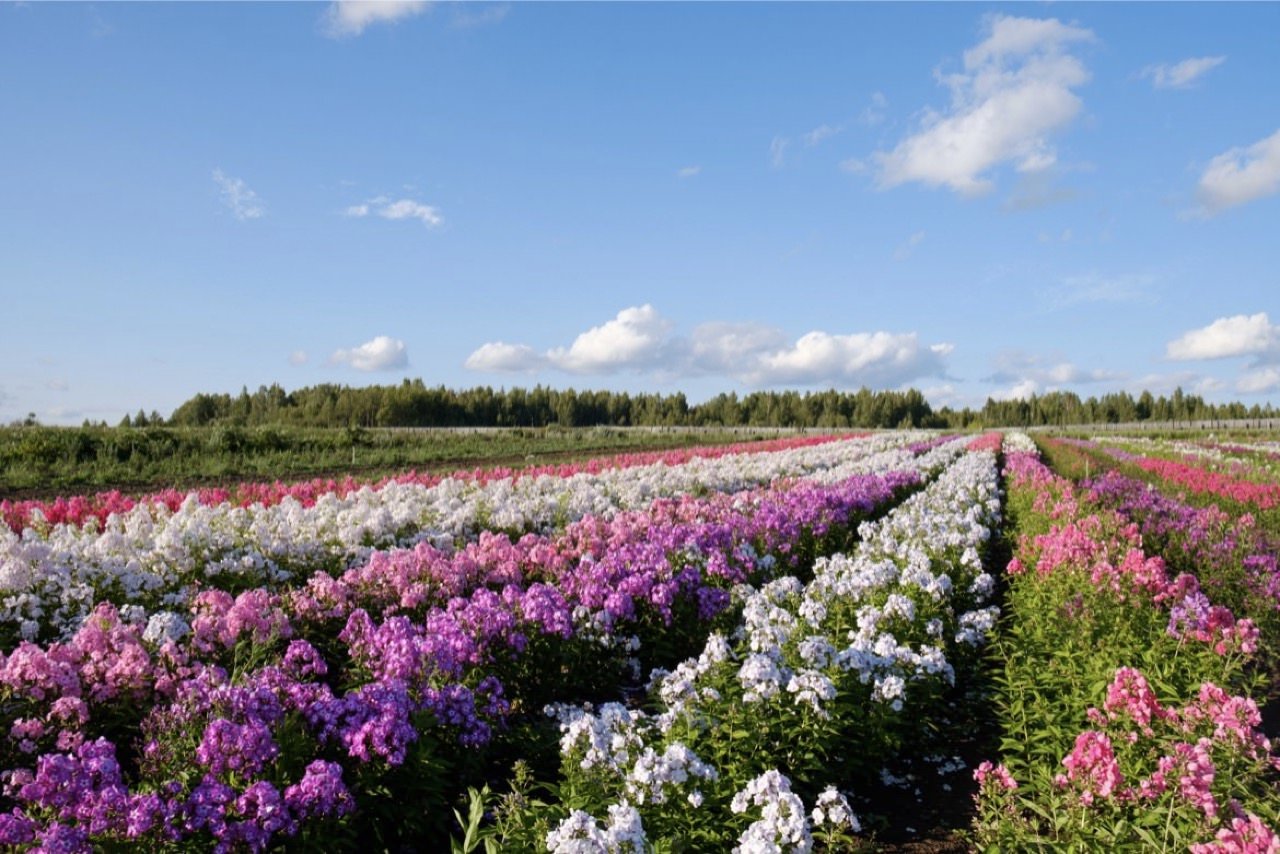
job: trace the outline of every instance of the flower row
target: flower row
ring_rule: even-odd
[[[855,550],[818,561],[809,584],[787,575],[756,589],[741,586],[742,621],[731,634],[712,634],[700,655],[652,676],[647,713],[612,702],[599,707],[554,707],[562,731],[560,801],[548,807],[530,807],[519,792],[500,810],[494,836],[502,847],[568,852],[675,850],[801,851],[850,845],[860,826],[842,790],[868,785],[882,764],[924,727],[942,692],[971,667],[998,614],[989,601],[995,582],[983,569],[983,552],[1001,512],[995,458],[989,450],[964,454],[939,477],[879,521],[863,523]]]
[[[773,452],[692,459],[679,466],[659,464],[558,478],[503,479],[483,484],[449,479],[431,487],[393,482],[376,491],[366,488],[342,497],[327,494],[310,507],[290,498],[272,506],[203,505],[192,495],[173,513],[166,506],[144,505],[108,518],[104,527],[59,525],[42,532],[28,528],[19,536],[0,528],[0,636],[34,638],[70,634],[99,600],[148,613],[183,606],[202,585],[237,590],[266,585],[277,588],[299,583],[318,571],[338,573],[367,559],[376,549],[430,542],[447,549],[475,538],[482,530],[547,531],[573,520],[647,505],[657,497],[698,492],[734,492],[785,477],[808,476],[827,471],[836,479],[855,473],[864,460],[872,469],[882,466],[876,455],[888,452],[894,461],[910,457],[899,437],[827,443]]]
[[[1006,445],[1010,516],[1016,520],[1018,539],[1006,600],[1009,628],[996,646],[1003,667],[996,702],[1004,727],[1002,764],[983,763],[976,772],[980,790],[975,832],[979,845],[1010,850],[1049,847],[1092,849],[1128,848],[1263,851],[1280,844],[1275,835],[1277,793],[1269,776],[1275,763],[1271,745],[1261,733],[1259,708],[1248,696],[1231,694],[1247,684],[1245,664],[1256,650],[1258,631],[1252,620],[1210,602],[1201,588],[1214,589],[1212,566],[1171,578],[1163,558],[1145,553],[1137,524],[1112,510],[1095,508],[1088,495],[1046,469],[1024,439],[1017,449]]]
[[[696,458],[712,459],[731,454],[768,452],[808,446],[833,441],[838,437],[822,435],[661,451],[628,453],[567,463],[530,466],[521,468],[494,467],[455,471],[447,475],[411,472],[366,483],[350,477],[340,480],[320,478],[301,482],[244,482],[229,488],[204,488],[188,492],[170,489],[136,497],[113,491],[87,495],[59,497],[53,500],[0,501],[0,520],[17,534],[27,527],[47,527],[60,524],[83,525],[93,520],[101,529],[110,515],[127,513],[139,505],[160,505],[175,513],[191,495],[201,505],[270,506],[291,498],[305,507],[312,506],[326,494],[341,498],[365,488],[377,491],[391,483],[434,486],[446,479],[483,483],[505,479],[517,480],[544,476],[563,478],[579,474],[598,474],[607,470],[662,464],[675,467]]]
[[[338,577],[316,576],[306,586],[281,594],[257,588],[236,595],[215,589],[198,594],[187,612],[142,625],[123,620],[114,605],[100,604],[70,640],[43,647],[23,642],[0,666],[7,734],[4,790],[10,809],[0,816],[0,842],[76,850],[116,842],[259,850],[284,837],[340,844],[344,833],[379,833],[387,848],[439,837],[456,782],[473,780],[494,735],[521,724],[522,710],[546,700],[573,701],[600,690],[618,691],[632,632],[654,638],[708,626],[730,604],[727,590],[734,581],[766,578],[849,523],[874,511],[960,450],[950,446],[910,458],[914,472],[857,475],[829,485],[804,481],[732,496],[685,497],[607,519],[585,518],[553,538],[490,536],[454,553],[430,553],[428,544],[372,560]],[[397,810],[397,821],[379,821],[380,810]]]

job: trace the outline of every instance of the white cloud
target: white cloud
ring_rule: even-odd
[[[790,140],[784,137],[776,136],[772,139],[770,146],[770,158],[771,164],[775,169],[784,166],[786,150],[790,144]]]
[[[379,336],[352,349],[340,349],[334,352],[330,359],[331,364],[344,364],[361,371],[382,371],[402,368],[408,365],[407,349],[403,341],[386,336]]]
[[[778,351],[758,354],[755,366],[743,375],[753,385],[807,384],[868,385],[880,387],[897,385],[922,376],[942,376],[944,372],[941,356],[931,348],[921,346],[916,333],[873,332],[838,335],[815,331],[802,336],[792,346]]]
[[[823,124],[802,135],[802,138],[806,147],[813,147],[818,145],[824,141],[840,133],[842,129],[839,127],[833,127],[827,124]]]
[[[1050,308],[1057,309],[1079,304],[1104,303],[1148,302],[1155,300],[1149,288],[1155,281],[1155,277],[1148,274],[1129,274],[1105,275],[1095,272],[1065,277],[1057,285],[1047,289],[1044,294]],[[1062,234],[1062,242],[1070,241],[1070,229]]]
[[[555,366],[574,373],[610,373],[625,369],[629,370],[657,366],[662,360],[671,325],[650,304],[621,310],[614,319],[580,334],[569,348],[557,348],[548,352],[547,358]]]
[[[223,203],[232,211],[236,218],[242,221],[260,218],[265,215],[265,208],[261,200],[253,190],[248,187],[242,179],[227,176],[219,169],[215,169],[212,174],[213,181],[219,186]]]
[[[982,380],[1011,387],[995,394],[998,399],[1025,399],[1029,394],[1060,390],[1066,385],[1080,385],[1123,380],[1125,375],[1101,369],[1084,369],[1067,360],[1056,358],[1048,358],[1015,350],[1001,352],[993,359],[996,371]]]
[[[508,3],[487,6],[476,12],[462,12],[463,7],[472,5],[479,6],[479,3],[470,3],[455,7],[452,22],[454,26],[460,28],[469,28],[501,23],[509,13],[512,6]]]
[[[1264,367],[1245,372],[1236,383],[1236,390],[1241,393],[1252,394],[1275,391],[1280,388],[1280,368],[1274,367]]]
[[[296,350],[291,352],[288,358],[289,363],[294,366],[300,366],[307,363],[309,360],[309,354],[304,350]]]
[[[874,126],[883,122],[885,118],[884,108],[887,106],[887,99],[882,93],[877,91],[871,95],[871,104],[863,110],[859,117],[860,123],[867,126]]]
[[[422,13],[432,5],[426,0],[335,0],[327,8],[323,18],[324,31],[331,37],[338,38],[360,35],[369,25],[380,22],[392,22]]]
[[[428,228],[434,228],[443,224],[444,219],[438,208],[410,199],[392,200],[385,196],[380,196],[361,203],[348,206],[344,211],[345,217],[362,218],[372,215],[391,220],[418,219]]]
[[[63,392],[68,391],[70,387],[68,381],[64,379],[57,378],[46,381],[46,388],[53,391]]]
[[[1200,178],[1197,193],[1201,206],[1197,213],[1202,216],[1211,216],[1223,210],[1280,192],[1280,129],[1271,135],[1245,148],[1233,148],[1213,158]]]
[[[547,366],[548,359],[527,345],[512,345],[499,341],[484,344],[470,355],[464,363],[465,367],[472,370],[503,372],[531,372]]]
[[[952,103],[947,112],[927,111],[919,131],[900,142],[893,150],[872,154],[878,168],[877,186],[888,189],[914,180],[931,187],[945,186],[964,195],[976,195],[991,190],[992,182],[983,175],[1001,163],[1014,162],[1020,171],[1042,171],[1057,159],[1049,137],[1074,121],[1083,104],[1074,91],[1090,79],[1083,63],[1065,51],[1072,43],[1093,41],[1093,32],[1051,19],[1041,20],[997,15],[987,19],[989,37],[963,55],[964,72],[939,77],[951,91]]]
[[[689,337],[672,333],[672,324],[648,304],[622,310],[614,319],[580,334],[569,348],[555,348],[540,354],[528,346],[494,342],[482,345],[466,360],[466,367],[477,370],[526,371],[553,368],[579,374],[649,373],[660,377],[723,376],[757,387],[780,385],[897,386],[925,376],[945,377],[944,359],[953,351],[950,344],[921,345],[916,333],[872,332],[845,334],[811,331],[793,342],[780,330],[763,324],[712,322],[699,325]]]
[[[440,226],[443,222],[443,218],[436,208],[408,199],[403,199],[390,203],[378,211],[379,216],[390,220],[417,219],[429,228]]]
[[[747,365],[751,365],[759,353],[780,351],[787,346],[786,336],[776,328],[754,323],[739,323],[711,322],[696,327],[690,337],[689,355],[691,360],[691,372],[721,375],[733,375]]]
[[[684,179],[695,177],[700,174],[702,166],[698,165],[692,165],[690,166],[683,167],[677,171],[677,177]]]
[[[992,397],[997,400],[1028,400],[1031,396],[1040,393],[1040,386],[1035,380],[1027,379],[1018,382],[1010,388],[993,393]]]
[[[893,256],[894,260],[899,262],[907,260],[911,255],[916,247],[923,241],[926,235],[925,231],[919,231],[912,234],[904,243],[899,245],[895,250]]]
[[[1152,79],[1152,85],[1157,89],[1172,88],[1186,88],[1204,74],[1225,62],[1226,56],[1213,56],[1186,59],[1173,65],[1163,64],[1148,66],[1142,70],[1141,77]]]
[[[1252,315],[1238,315],[1220,318],[1205,327],[1189,331],[1166,345],[1166,356],[1174,360],[1216,359],[1243,356],[1253,356],[1257,362],[1280,360],[1280,327],[1271,325],[1267,313],[1263,312]]]

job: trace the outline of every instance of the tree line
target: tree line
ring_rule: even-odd
[[[416,427],[739,426],[841,428],[967,428],[1260,418],[1277,417],[1272,405],[1212,404],[1179,388],[1166,398],[1144,390],[1136,398],[1124,391],[1083,399],[1073,392],[1057,391],[1017,400],[988,399],[981,409],[943,407],[935,411],[918,390],[894,391],[758,391],[741,396],[724,392],[702,403],[690,404],[683,393],[664,394],[561,389],[545,387],[498,389],[486,386],[457,390],[407,379],[398,385],[355,387],[325,383],[288,392],[276,384],[250,392],[245,387],[238,395],[199,393],[179,406],[166,420],[156,412],[126,416],[121,426],[180,426]]]

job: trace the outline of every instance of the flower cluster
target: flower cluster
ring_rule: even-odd
[[[178,502],[140,503],[82,526],[69,522],[25,526],[16,531],[0,525],[0,633],[31,640],[71,634],[100,600],[152,611],[182,611],[203,586],[238,589],[288,586],[319,572],[338,573],[367,561],[376,549],[430,542],[448,551],[490,529],[546,532],[574,520],[647,506],[657,497],[712,491],[736,492],[784,477],[805,477],[837,468],[836,479],[847,478],[856,462],[902,446],[910,435],[795,445],[769,452],[693,457],[675,466],[661,460],[628,468],[607,468],[595,473],[482,480],[446,478],[428,486],[411,480],[320,494],[307,503],[289,495],[275,503],[203,503],[195,492]]]

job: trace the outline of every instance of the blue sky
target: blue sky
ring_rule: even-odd
[[[480,384],[683,391],[696,401],[726,390],[919,387],[936,407],[1066,388],[1084,395],[1181,387],[1212,399],[1280,403],[1280,4],[259,3],[0,3],[0,423],[34,412],[45,424],[117,419],[140,408],[167,413],[198,391],[238,392],[241,386],[398,383],[404,376],[458,388]]]

